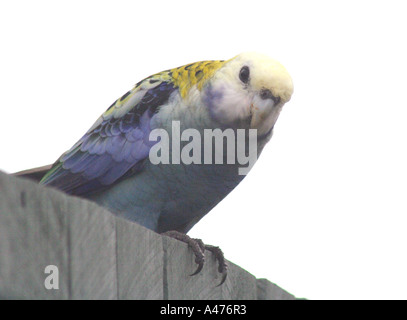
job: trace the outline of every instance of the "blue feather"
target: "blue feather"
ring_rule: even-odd
[[[44,177],[40,183],[53,186],[71,194],[80,195],[90,194],[103,189],[129,174],[135,174],[141,170],[144,161],[148,156],[150,148],[155,142],[148,141],[151,130],[151,120],[162,105],[168,102],[170,96],[176,89],[172,83],[162,82],[154,88],[147,90],[141,100],[131,108],[126,114],[119,118],[110,117],[102,120],[100,124],[88,132],[66,153],[55,163],[53,167]]]

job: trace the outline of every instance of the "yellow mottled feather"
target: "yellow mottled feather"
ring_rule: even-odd
[[[179,90],[180,94],[184,99],[187,95],[192,87],[196,86],[198,90],[201,90],[206,81],[212,77],[216,71],[220,69],[227,61],[219,60],[215,60],[211,61],[201,61],[164,71],[158,73],[150,76],[136,84],[134,88],[124,96],[116,101],[103,115],[105,119],[111,116],[117,117],[121,116],[135,105],[127,103],[132,100],[135,94],[141,90],[147,90],[158,86],[161,82],[166,81],[173,83]]]

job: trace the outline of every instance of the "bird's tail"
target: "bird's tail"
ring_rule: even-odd
[[[52,165],[46,165],[40,167],[29,169],[13,173],[13,175],[21,177],[26,178],[33,180],[37,182],[41,182],[40,181],[45,174],[51,169]]]

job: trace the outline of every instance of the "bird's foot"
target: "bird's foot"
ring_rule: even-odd
[[[195,256],[195,261],[198,265],[197,269],[191,276],[198,274],[202,269],[205,261],[205,253],[204,255],[205,246],[201,240],[199,239],[194,239],[183,233],[176,231],[169,231],[162,233],[162,234],[183,242],[188,244],[188,245],[192,250]]]
[[[213,253],[215,257],[218,261],[218,272],[222,274],[221,282],[217,285],[220,286],[225,282],[227,275],[228,266],[224,257],[224,255],[222,251],[219,247],[210,245],[204,245],[205,249]]]
[[[218,286],[222,285],[225,281],[227,276],[227,272],[228,266],[225,260],[222,250],[218,247],[209,245],[205,245],[201,239],[192,238],[185,234],[177,231],[167,231],[162,234],[178,240],[188,244],[188,245],[192,250],[195,256],[195,261],[198,266],[195,272],[189,276],[193,276],[197,274],[202,270],[205,260],[205,250],[212,252],[218,261],[218,272],[222,274],[222,279]]]

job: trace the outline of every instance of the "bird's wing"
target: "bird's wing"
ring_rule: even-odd
[[[77,195],[86,195],[103,189],[113,184],[123,177],[140,172],[144,161],[148,156],[150,148],[155,142],[148,141],[151,130],[151,121],[161,106],[167,103],[171,94],[178,89],[173,83],[168,72],[162,72],[142,80],[130,91],[114,102],[89,130],[72,148],[62,155],[42,179],[41,184],[53,186],[67,193]]]

